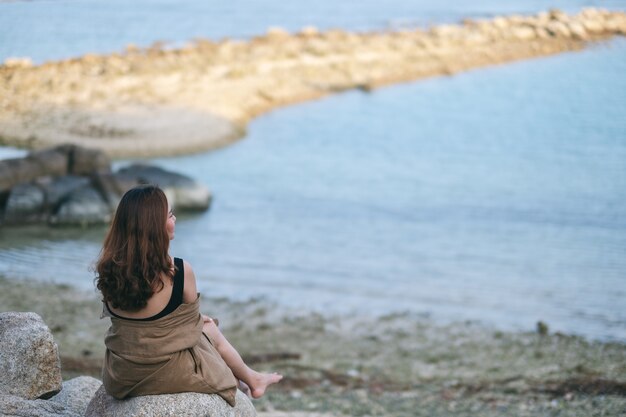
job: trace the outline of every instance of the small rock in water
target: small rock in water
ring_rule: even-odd
[[[549,330],[549,329],[548,325],[544,322],[542,321],[538,321],[536,327],[536,329],[537,333],[543,336],[548,334]]]

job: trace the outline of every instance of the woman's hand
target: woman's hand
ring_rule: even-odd
[[[204,323],[215,323],[216,326],[219,326],[219,320],[217,319],[212,318],[206,315],[203,314],[201,315]]]

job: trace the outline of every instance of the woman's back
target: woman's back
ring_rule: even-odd
[[[159,291],[155,291],[152,296],[148,299],[145,307],[136,311],[127,311],[107,305],[111,313],[116,317],[137,320],[154,320],[164,316],[174,311],[183,301],[183,295],[185,284],[185,270],[183,260],[179,258],[174,258],[175,272],[174,276],[171,278],[165,274],[161,274],[160,281],[163,285]]]

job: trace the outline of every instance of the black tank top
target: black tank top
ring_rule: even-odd
[[[169,302],[162,311],[153,316],[146,318],[129,318],[120,316],[114,313],[109,309],[110,313],[115,317],[127,320],[144,321],[149,321],[156,320],[165,316],[176,310],[183,302],[184,278],[184,267],[183,260],[179,258],[174,258],[174,262],[176,270],[173,280],[173,287],[171,296]]]

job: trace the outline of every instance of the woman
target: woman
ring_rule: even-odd
[[[238,353],[220,332],[215,321],[199,313],[199,299],[194,272],[189,263],[178,258],[171,258],[168,252],[170,240],[174,238],[176,218],[173,214],[162,190],[155,186],[141,186],[129,190],[121,199],[96,266],[96,283],[103,297],[103,316],[111,317],[111,325],[105,338],[106,351],[103,372],[103,383],[108,393],[119,399],[131,396],[184,392],[217,393],[234,406],[237,379],[248,386],[252,397],[257,398],[263,395],[268,386],[282,379],[281,375],[256,372],[247,366]]]

